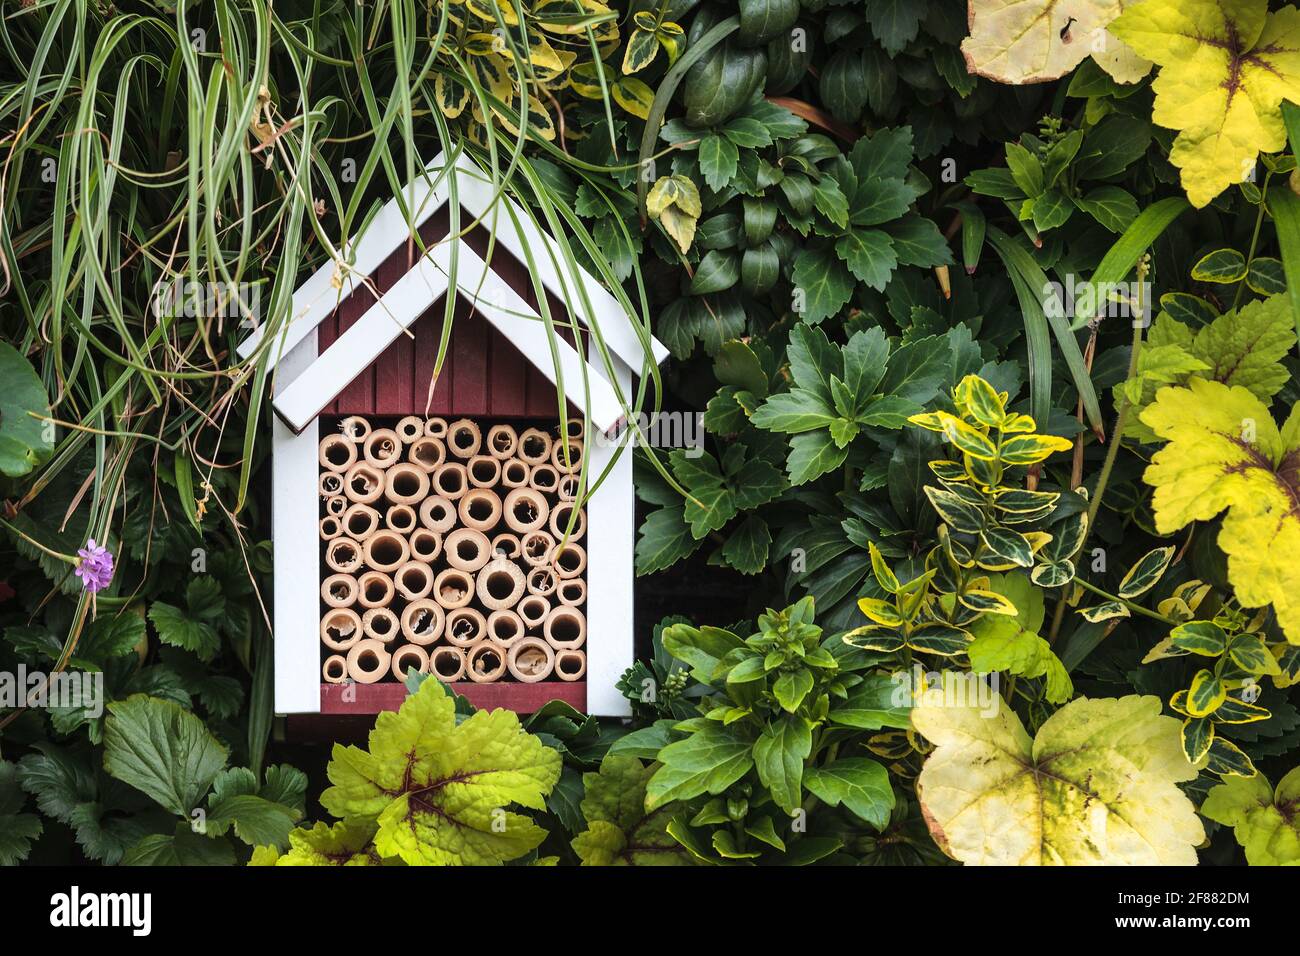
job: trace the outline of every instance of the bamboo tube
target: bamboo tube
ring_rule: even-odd
[[[343,488],[342,477],[341,473],[332,471],[325,471],[320,474],[318,484],[319,492],[322,497],[329,498],[342,494]]]
[[[543,680],[553,672],[555,660],[555,652],[545,641],[531,637],[526,637],[517,641],[508,648],[507,666],[511,675],[523,683],[533,683]]]
[[[346,651],[356,644],[362,637],[362,623],[358,614],[349,608],[332,608],[321,618],[320,631],[322,641],[329,649],[337,651]]]
[[[572,543],[558,545],[553,555],[552,561],[559,578],[564,579],[574,578],[581,574],[585,568],[587,559],[585,550],[582,546]]]
[[[525,576],[522,570],[512,561],[502,558],[495,558],[479,571],[476,582],[477,595],[481,604],[490,610],[500,610],[513,607],[524,593],[525,587]]]
[[[383,495],[385,483],[383,474],[380,470],[365,462],[358,462],[347,471],[344,480],[344,490],[348,499],[356,503],[368,504],[377,500]]]
[[[562,541],[568,534],[568,540],[574,542],[578,541],[584,536],[586,528],[586,520],[585,509],[576,509],[572,503],[561,502],[556,504],[551,510],[549,525],[552,534],[557,541]],[[568,533],[568,527],[571,513],[576,512],[572,533]]]
[[[332,684],[339,684],[344,683],[347,677],[347,669],[346,658],[340,654],[333,654],[326,658],[322,666],[322,676],[325,681]]]
[[[539,595],[532,594],[524,597],[516,607],[516,611],[529,629],[533,629],[544,623],[551,610],[551,605],[548,599]]]
[[[386,428],[380,428],[372,431],[362,442],[362,450],[365,460],[375,468],[385,469],[393,465],[400,459],[403,447],[400,439],[394,430]]]
[[[472,486],[480,488],[491,488],[500,483],[502,461],[499,459],[482,455],[477,455],[468,460],[467,467],[468,481]]]
[[[442,551],[442,539],[440,535],[426,528],[421,527],[414,530],[409,536],[410,553],[414,560],[432,563]]]
[[[426,597],[433,589],[434,574],[429,565],[413,559],[404,564],[394,575],[394,584],[398,592],[408,601],[414,601]]]
[[[339,494],[325,499],[325,511],[329,514],[336,517],[341,517],[346,511],[349,506],[349,502],[345,495]],[[342,485],[340,476],[335,475],[334,478],[340,478],[340,489]]]
[[[393,599],[395,589],[393,580],[388,574],[374,570],[367,570],[357,580],[358,589],[357,600],[364,608],[371,608],[384,607],[390,605]]]
[[[486,441],[486,450],[488,454],[497,459],[508,459],[515,455],[518,444],[518,436],[516,431],[512,426],[504,424],[498,424],[489,429]]]
[[[525,626],[522,620],[515,611],[507,609],[497,609],[488,615],[486,627],[488,636],[502,646],[508,648],[517,640],[524,636]]]
[[[551,646],[557,649],[575,649],[581,647],[586,641],[586,619],[582,612],[571,606],[562,605],[552,609],[548,614],[543,624],[543,635]]]
[[[586,667],[585,651],[573,649],[565,649],[557,652],[554,672],[556,676],[565,681],[577,681],[585,675]]]
[[[413,667],[419,673],[427,673],[429,666],[429,657],[424,648],[418,645],[410,644],[404,644],[392,654],[391,663],[391,670],[395,678],[399,681],[405,681],[407,677],[407,670]]]
[[[437,603],[427,598],[411,602],[402,612],[400,622],[402,632],[406,639],[415,644],[427,646],[436,642],[442,633],[445,621],[445,613]]]
[[[547,566],[533,567],[528,572],[526,584],[528,593],[548,597],[555,592],[558,584],[558,579],[553,569]]]
[[[431,655],[430,664],[431,673],[438,679],[446,683],[454,682],[463,676],[466,662],[464,651],[461,647],[443,645],[434,649]]]
[[[476,642],[484,638],[486,631],[486,620],[480,611],[471,607],[459,607],[447,612],[444,633],[445,639],[450,643],[467,649]]]
[[[582,439],[585,434],[585,423],[583,419],[579,418],[568,418],[566,422],[565,433],[570,439]]]
[[[495,682],[505,673],[507,664],[507,650],[487,639],[483,639],[466,650],[466,672],[470,679],[477,683]]]
[[[530,471],[529,487],[544,494],[554,493],[558,483],[558,473],[554,467],[545,463],[533,466]]]
[[[492,538],[491,543],[492,550],[494,555],[511,559],[519,558],[521,554],[521,546],[519,537],[509,532],[503,532]]]
[[[445,419],[440,417],[436,417],[425,418],[424,429],[425,436],[441,439],[445,437],[447,430],[447,423]]]
[[[533,567],[549,566],[555,545],[555,541],[549,533],[539,529],[527,533],[521,536],[521,554],[527,564]]]
[[[385,489],[388,499],[397,504],[418,505],[428,496],[430,487],[429,474],[417,466],[409,462],[401,462],[389,467],[385,474]]]
[[[534,490],[526,488],[515,488],[508,493],[503,504],[505,521],[510,530],[520,534],[543,527],[549,515],[549,507],[543,495]]]
[[[343,528],[338,518],[334,516],[328,515],[320,520],[319,525],[320,537],[322,541],[327,541],[337,537],[343,533]]]
[[[472,488],[458,502],[458,512],[461,523],[467,528],[483,532],[489,531],[499,523],[502,512],[502,502],[496,492],[488,488]]]
[[[336,573],[325,578],[321,585],[321,597],[323,602],[330,607],[335,608],[348,607],[355,603],[359,594],[359,586],[357,578],[351,575]]]
[[[487,537],[480,531],[470,528],[457,528],[444,538],[444,557],[448,564],[453,568],[468,572],[476,572],[491,559],[491,548]]]
[[[519,458],[512,458],[502,462],[501,484],[508,488],[522,488],[527,486],[530,478],[530,466]]]
[[[375,607],[366,611],[362,618],[363,631],[367,638],[377,640],[386,644],[392,642],[400,632],[400,625],[396,614],[387,607]]]
[[[424,420],[417,416],[405,416],[399,420],[394,430],[402,442],[407,445],[413,444],[417,440],[424,437]]]
[[[539,464],[548,460],[552,449],[552,440],[549,435],[537,428],[529,428],[520,435],[517,456],[529,465]]]
[[[362,547],[365,563],[375,570],[393,572],[409,560],[409,545],[404,537],[388,529],[384,529],[376,532],[362,543]]]
[[[556,494],[561,501],[569,502],[577,499],[580,488],[580,475],[572,474],[561,475],[557,483],[556,490]]]
[[[578,472],[581,466],[584,450],[582,441],[575,438],[566,438],[554,443],[551,454],[551,462],[558,471],[570,474]],[[566,449],[568,459],[566,462]]]
[[[559,586],[557,597],[562,604],[574,607],[580,606],[585,602],[586,592],[586,582],[580,578],[574,578],[563,581]]]
[[[330,471],[337,473],[344,473],[357,461],[357,448],[355,444],[340,434],[328,434],[320,441],[318,449],[318,459],[321,466]]]
[[[357,642],[347,653],[347,666],[349,675],[355,682],[365,684],[375,683],[388,674],[391,657],[383,643],[377,640],[368,639]]]
[[[435,580],[432,597],[442,608],[449,610],[465,606],[472,600],[474,593],[474,584],[472,575],[456,568],[447,568],[439,572]]]
[[[427,472],[431,472],[445,462],[446,456],[445,444],[439,439],[428,437],[423,437],[414,442],[408,451],[408,460]]]
[[[339,573],[350,574],[359,569],[361,565],[363,556],[362,546],[354,540],[344,536],[340,536],[327,543],[325,559],[328,566],[334,571]]]
[[[347,534],[359,542],[363,542],[378,530],[380,515],[376,509],[366,504],[353,504],[344,513],[342,517],[342,525]]]
[[[446,462],[435,469],[430,476],[433,493],[448,500],[456,500],[466,493],[468,486],[467,472],[463,464],[453,462]]]
[[[457,517],[456,507],[451,500],[437,495],[433,495],[421,502],[418,510],[421,523],[428,529],[439,534],[445,533],[455,525]]]
[[[400,534],[409,534],[415,529],[418,519],[415,509],[407,504],[397,504],[391,506],[386,513],[384,520],[387,527]]]
[[[360,416],[349,416],[340,422],[341,433],[350,440],[358,443],[364,441],[369,435],[372,429],[368,420]]]
[[[447,442],[448,452],[457,458],[468,459],[477,454],[481,445],[482,437],[479,425],[470,419],[463,418],[450,423],[447,430]]]

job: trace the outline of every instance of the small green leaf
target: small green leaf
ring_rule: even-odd
[[[1239,252],[1233,249],[1219,249],[1204,256],[1192,267],[1191,276],[1196,281],[1215,283],[1230,283],[1239,281],[1247,275],[1247,267],[1245,257]]]

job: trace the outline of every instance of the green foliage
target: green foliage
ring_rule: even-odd
[[[581,807],[587,828],[572,840],[574,850],[585,865],[689,865],[694,861],[666,830],[678,808],[671,802],[652,811],[646,811],[646,785],[654,771],[635,758],[612,755],[603,759],[598,772],[583,774],[585,794]]]
[[[758,619],[758,631],[745,639],[727,630],[675,624],[663,631],[664,650],[688,666],[709,691],[699,704],[699,715],[671,725],[671,740],[657,749],[658,768],[646,776],[644,801],[647,812],[675,809],[666,831],[699,861],[809,863],[836,852],[845,844],[845,828],[884,830],[896,801],[885,767],[871,759],[838,755],[860,732],[907,725],[906,701],[895,704],[895,687],[886,676],[868,673],[870,657],[844,658],[833,652],[837,642],[813,622],[813,600],[808,597],[781,612],[770,610]],[[820,804],[828,809],[818,815],[818,825],[806,830],[800,821]],[[614,746],[618,753],[633,750],[635,733]],[[827,814],[838,807],[848,816]]]
[[[0,474],[10,478],[22,477],[44,462],[53,451],[53,423],[49,420],[50,408],[43,384],[26,358],[7,342],[0,342]]]
[[[597,2],[186,5],[130,13],[76,0],[28,7],[4,20],[6,154],[0,366],[0,666],[100,673],[104,700],[0,713],[0,862],[379,864],[438,862],[801,864],[1000,862],[1191,862],[1200,840],[1188,799],[1235,830],[1245,854],[1216,835],[1203,860],[1281,862],[1300,727],[1293,570],[1296,426],[1277,411],[1297,404],[1294,155],[1284,151],[1297,70],[1295,11],[1261,3],[1084,2],[1066,25],[1052,4],[760,1]],[[439,151],[466,148],[559,243],[562,272],[585,266],[673,356],[639,375],[626,411],[703,413],[684,446],[636,448],[638,605],[669,614],[618,686],[633,708],[630,726],[552,703],[521,721],[420,684],[403,714],[383,717],[369,749],[338,748],[325,807],[339,820],[301,827],[303,778],[273,759],[270,653],[267,347],[241,361],[233,348],[252,318],[277,342],[303,276],[324,265],[349,276],[347,237]],[[257,312],[154,309],[158,293],[187,278],[256,291]],[[958,746],[952,712],[926,699],[938,665],[1001,708]],[[115,581],[90,601],[68,562],[92,536],[116,556]],[[1066,793],[1021,786],[1044,759],[1099,795],[1082,822]],[[945,791],[996,810],[999,848],[949,814]],[[477,783],[437,785],[483,745],[492,753]],[[405,767],[434,786],[427,804],[397,777]],[[1113,813],[1119,765],[1135,812]]]
[[[234,835],[247,846],[285,846],[289,832],[304,813],[306,776],[288,766],[268,767],[263,782],[248,768],[228,768],[228,751],[209,733],[200,719],[169,701],[138,694],[111,705],[105,731],[103,771],[149,797],[173,818],[180,818],[169,831],[145,835],[120,857],[125,865],[206,865],[235,863],[235,854],[226,834]],[[59,758],[48,754],[43,758],[24,757],[24,785],[34,789],[56,771]],[[54,813],[67,823],[80,819],[76,808],[67,813]],[[45,793],[41,798],[68,804],[68,798]]]
[[[1247,860],[1252,865],[1293,865],[1300,861],[1300,828],[1295,811],[1296,802],[1300,797],[1300,768],[1289,771],[1279,782],[1275,792],[1262,774],[1250,778],[1232,777],[1209,791],[1201,808],[1202,814],[1212,820],[1233,828],[1238,844],[1244,848]]]
[[[418,865],[496,865],[522,856],[540,845],[547,834],[527,816],[504,809],[513,804],[539,811],[560,776],[561,756],[522,728],[516,715],[508,711],[478,712],[457,724],[455,703],[437,680],[424,680],[397,712],[381,713],[370,735],[368,749],[335,744],[328,771],[332,786],[321,795],[321,805],[343,824],[295,831],[297,842],[275,865],[353,862],[357,855]],[[370,839],[363,843],[357,838],[368,831]]]

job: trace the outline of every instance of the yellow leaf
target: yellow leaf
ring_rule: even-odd
[[[698,188],[687,176],[675,175],[661,177],[650,190],[647,199],[647,211],[651,217],[658,220],[684,253],[689,249],[693,241],[698,219],[702,211]]]
[[[466,7],[476,16],[483,20],[493,23],[497,23],[495,11],[499,11],[502,22],[509,26],[517,26],[519,22],[512,5],[508,0],[465,0]]]
[[[655,58],[659,49],[659,42],[654,32],[649,32],[642,30],[636,30],[628,41],[622,66],[622,72],[629,75],[638,72],[651,64]]]
[[[1289,5],[1269,14],[1267,0],[1150,0],[1129,8],[1111,24],[1110,31],[1162,68],[1154,84],[1154,122],[1179,132],[1169,158],[1181,170],[1181,182],[1192,204],[1201,208],[1230,185],[1244,181],[1253,170],[1258,153],[1279,151],[1287,143],[1279,106],[1283,97],[1300,101],[1300,12]]]
[[[1168,536],[1194,521],[1209,521],[1226,510],[1217,542],[1228,558],[1228,576],[1240,605],[1251,609],[1272,603],[1280,625],[1290,643],[1300,643],[1300,567],[1294,557],[1300,553],[1300,516],[1294,503],[1300,498],[1300,405],[1296,406],[1280,432],[1266,406],[1246,388],[1192,378],[1186,387],[1167,387],[1158,391],[1154,402],[1140,414],[1143,422],[1168,444],[1154,455],[1143,479],[1155,488],[1152,501],[1158,533]]]
[[[1192,803],[1176,786],[1198,775],[1183,753],[1177,719],[1161,715],[1161,699],[1147,696],[1072,701],[1047,720],[1032,742],[1019,719],[994,692],[986,706],[970,702],[964,676],[946,672],[944,687],[926,691],[912,711],[913,727],[936,746],[917,778],[917,792],[925,819],[939,847],[958,861],[978,865],[1195,865],[1204,833]]]
[[[1133,83],[1147,74],[1151,66],[1107,31],[1107,26],[1125,7],[1123,0],[971,0],[969,6],[970,36],[960,44],[970,72],[1000,82],[1018,84],[1040,82],[1059,78],[1072,70],[1089,54],[1120,83]]]
[[[435,79],[435,97],[441,111],[447,118],[455,118],[459,116],[470,102],[471,94],[469,88],[453,78],[439,73]]]
[[[571,69],[569,75],[571,89],[579,95],[587,99],[600,100],[605,97],[600,83],[599,68],[595,60],[578,64]],[[610,84],[610,78],[607,72],[605,78],[606,85]]]
[[[648,119],[650,109],[654,99],[654,93],[648,85],[637,79],[630,77],[622,77],[612,85],[611,92],[616,102],[628,112],[641,119]]]

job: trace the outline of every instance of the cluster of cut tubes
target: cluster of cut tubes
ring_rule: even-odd
[[[508,424],[494,424],[484,432],[476,421],[406,416],[390,427],[376,427],[362,416],[349,416],[319,443],[320,530],[322,565],[320,637],[324,648],[323,678],[331,683],[403,680],[412,669],[447,682],[578,680],[585,676],[586,513],[577,501],[584,448],[578,421],[560,438],[534,426],[521,431]]]

